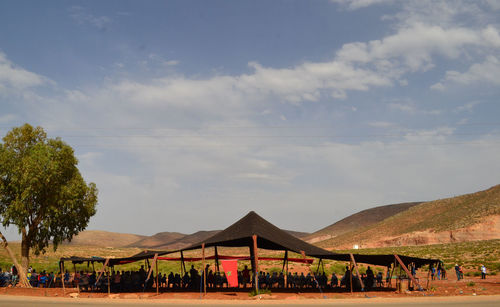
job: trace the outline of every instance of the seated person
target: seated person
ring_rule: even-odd
[[[338,285],[338,278],[335,273],[335,272],[332,273],[331,284],[332,289],[333,287],[337,287]]]

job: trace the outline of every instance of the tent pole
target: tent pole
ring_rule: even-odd
[[[187,271],[186,271],[184,258],[183,253],[183,251],[181,251],[181,276],[182,274],[181,278],[182,280],[182,278]]]
[[[153,270],[153,266],[151,266],[153,265],[149,266],[149,268],[147,277],[144,282],[144,290],[145,290],[147,283],[149,280],[151,276]],[[157,262],[158,254],[159,253],[155,253],[154,256],[153,261]],[[148,262],[149,264],[149,261]]]
[[[418,286],[419,290],[422,291],[423,289],[414,277],[397,254],[395,254],[395,259],[399,262],[400,266],[407,274],[414,284]]]
[[[216,272],[218,273],[220,271],[219,268],[219,264],[218,253],[217,246],[215,246],[215,256]]]
[[[156,258],[155,262],[156,278],[156,292],[158,296],[159,294],[159,278],[158,263],[158,259]]]
[[[352,258],[350,261],[350,268],[349,266],[350,270],[349,269],[350,273],[349,275],[350,281],[350,291],[352,295],[353,292],[353,288],[352,284],[353,276],[352,269],[353,271]]]
[[[360,282],[361,288],[362,286],[362,290],[363,292],[365,287],[363,282],[363,280],[362,282],[361,276],[359,272],[357,264],[354,257],[352,253],[350,253],[351,260],[354,265],[354,267],[356,270],[356,272],[358,276],[358,278]],[[352,284],[351,287],[352,289]]]
[[[182,268],[182,264],[183,260],[182,259],[184,259],[184,257],[182,256],[182,252],[181,250],[181,264],[180,262],[181,266],[181,280],[184,275],[184,272]]]
[[[396,261],[395,259],[393,265],[392,269],[389,270],[391,270],[390,275],[388,287],[392,287],[392,279],[396,266]]]
[[[65,297],[65,292],[64,275],[64,263],[62,260],[60,263],[61,276],[61,280],[63,289],[63,294]]]
[[[203,274],[202,272],[203,284],[203,290],[205,296],[206,294],[206,277],[205,260],[205,243],[202,243],[202,266]]]
[[[285,254],[283,260],[283,262],[282,273],[285,269],[285,265],[287,257],[288,252],[289,251],[285,250]]]
[[[105,270],[109,263],[110,258],[106,258],[106,259],[101,270],[97,279],[95,283],[96,286],[98,282],[102,276]]]
[[[260,293],[259,292],[259,288],[258,281],[259,277],[258,275],[259,271],[258,264],[258,252],[257,237],[258,236],[254,235],[252,237],[253,241],[252,250],[252,257],[253,261],[252,265],[252,269],[254,276],[254,283],[256,294]]]
[[[316,273],[317,274],[318,274],[320,266],[322,262],[322,261],[321,257],[320,260],[318,262]]]
[[[286,266],[286,271],[284,275],[284,283],[286,288],[287,283],[288,267],[287,262],[288,254],[288,250],[285,250],[285,254],[284,256],[283,263],[282,274],[285,269],[285,264]]]
[[[110,294],[110,281],[111,269],[108,265],[107,272],[107,283],[108,293],[108,297]]]
[[[430,281],[429,279],[431,272],[432,268],[430,264],[429,263],[429,268],[428,272],[427,277],[426,289],[429,289],[429,285]]]

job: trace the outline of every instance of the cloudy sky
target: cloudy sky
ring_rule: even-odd
[[[432,200],[481,190],[500,183],[500,1],[395,1],[371,0],[296,1],[4,1],[0,2],[0,135],[24,123],[43,126],[51,137],[59,136],[74,148],[83,177],[99,187],[99,209],[88,228],[149,235],[163,231],[193,232],[203,229],[222,229],[252,209],[280,227],[302,231],[314,231],[358,211],[378,205],[421,200]]]

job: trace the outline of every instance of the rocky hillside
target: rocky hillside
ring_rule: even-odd
[[[356,229],[317,243],[320,246],[328,248],[349,248],[356,244],[362,247],[373,247],[430,244],[495,239],[500,238],[500,184],[487,190],[455,197],[428,202],[417,205],[374,224]]]
[[[349,216],[337,222],[311,234],[305,237],[304,239],[311,243],[323,241],[360,228],[361,227],[366,227],[384,220],[387,218],[406,210],[414,206],[423,203],[421,202],[413,202],[409,203],[404,203],[381,206],[370,208]]]

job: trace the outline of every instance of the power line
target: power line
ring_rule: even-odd
[[[71,144],[75,147],[86,147],[109,148],[186,148],[222,148],[227,147],[234,148],[243,147],[241,148],[256,147],[291,147],[298,148],[302,147],[306,148],[323,147],[332,147],[350,145],[348,144],[221,144],[215,144],[177,145],[155,144],[156,145],[147,144],[149,145],[127,144]],[[491,146],[496,144],[500,144],[500,140],[492,142],[453,142],[431,143],[400,143],[382,144],[386,147],[396,147],[431,146],[450,146],[457,145],[480,146]]]

